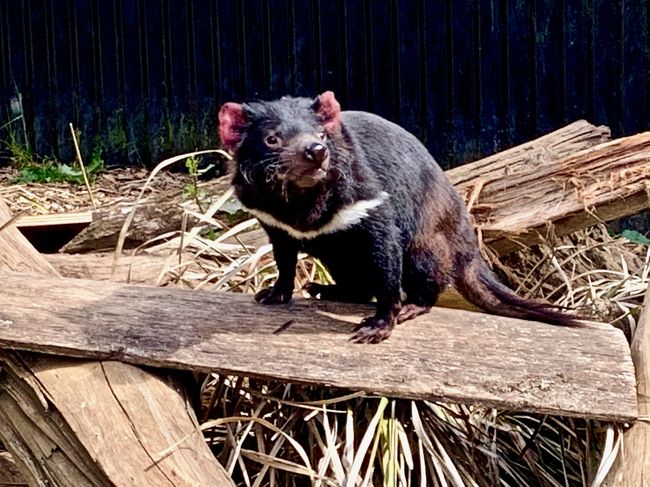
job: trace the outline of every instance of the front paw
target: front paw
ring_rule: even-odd
[[[262,290],[255,294],[254,298],[258,302],[266,305],[283,304],[287,303],[291,300],[292,296],[292,290],[287,291],[277,288],[277,286],[273,286]]]
[[[355,334],[349,339],[355,343],[368,343],[377,344],[389,338],[395,325],[395,319],[388,320],[375,317],[370,317],[364,319],[355,329]]]

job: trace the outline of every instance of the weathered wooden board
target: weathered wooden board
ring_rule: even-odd
[[[44,256],[48,262],[64,277],[83,278],[95,280],[112,280],[116,282],[122,282],[156,284],[163,271],[178,262],[178,257],[174,258],[156,255],[142,254],[131,256],[126,255],[118,261],[113,275],[113,269],[114,253],[89,253],[87,254],[49,254]],[[192,258],[188,255],[187,259]]]
[[[353,324],[370,308],[315,301],[299,301],[289,306],[263,307],[245,295],[180,290],[71,279],[51,280],[22,274],[0,273],[4,291],[0,295],[0,345],[11,348],[102,358],[113,358],[134,363],[195,370],[214,370],[294,381],[336,386],[386,395],[484,404],[503,408],[624,421],[637,417],[635,378],[628,345],[620,331],[606,325],[595,325],[578,330],[464,311],[440,309],[398,327],[389,341],[376,345],[358,345],[348,342]],[[278,333],[273,333],[290,321],[290,325]]]
[[[23,216],[16,221],[16,227],[21,228],[44,227],[55,227],[65,225],[80,225],[92,223],[93,218],[92,211],[76,211],[78,212],[57,213],[47,214],[31,215]]]
[[[191,434],[197,427],[196,417],[183,390],[181,377],[170,371],[146,371],[122,362],[93,362],[36,354],[0,351],[0,438],[30,485],[39,486],[61,485],[86,486],[131,485],[231,485],[230,480],[199,434]],[[11,214],[0,199],[0,269],[30,271],[49,281],[52,287],[61,286],[56,272],[19,232],[13,225],[7,225]],[[159,452],[189,435],[187,440],[159,463],[154,462]],[[37,304],[40,296],[32,295],[27,298]]]
[[[623,438],[622,449],[607,479],[605,485],[609,487],[635,487],[649,484],[650,476],[650,428],[647,419],[650,414],[650,287],[646,292],[642,313],[637,324],[631,348],[632,357],[636,368],[638,407],[640,417],[646,418],[646,420],[637,422],[625,433]]]

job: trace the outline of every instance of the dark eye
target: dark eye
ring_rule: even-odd
[[[264,140],[265,144],[270,147],[276,147],[281,144],[281,140],[280,137],[274,134],[273,134],[266,136]]]
[[[317,136],[322,140],[324,141],[326,138],[326,134],[323,130],[317,132]]]

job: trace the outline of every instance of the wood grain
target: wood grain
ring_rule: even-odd
[[[600,221],[606,221],[637,213],[650,205],[649,191],[650,165],[650,131],[632,136],[613,140],[523,172],[490,178],[481,185],[471,209],[476,225],[480,230],[485,243],[502,253],[518,248],[514,241],[526,246],[537,243],[540,235],[552,234],[561,235],[574,232]]]
[[[447,170],[445,174],[460,192],[471,190],[476,184],[482,180],[498,179],[502,177],[528,171],[583,150],[608,141],[611,135],[608,126],[595,126],[584,120],[578,120],[566,126],[530,141],[473,162]]]
[[[132,256],[125,256],[119,260],[115,269],[115,274],[111,276],[114,257],[114,253],[90,253],[86,254],[49,254],[45,256],[47,260],[63,277],[82,278],[96,280],[112,280],[116,282],[123,282],[156,284],[163,271],[178,262],[178,256],[171,257],[143,254]],[[184,256],[184,262],[188,262],[193,256]]]
[[[0,297],[0,344],[9,348],[100,358],[114,358],[132,363],[206,371],[210,370],[279,379],[290,382],[316,383],[393,396],[483,404],[502,408],[621,421],[633,420],[637,415],[635,377],[628,346],[621,332],[605,324],[573,329],[464,311],[440,309],[398,327],[389,341],[373,346],[354,345],[348,341],[353,326],[370,308],[317,301],[298,301],[288,306],[261,307],[249,296],[230,293],[212,293],[69,279],[51,280],[22,274],[0,273],[5,290]],[[286,330],[274,335],[274,331],[291,320]],[[40,296],[36,302],[30,296]]]
[[[46,214],[32,215],[23,216],[17,220],[16,227],[20,228],[43,227],[66,225],[70,225],[89,224],[93,219],[93,215],[92,211],[80,211],[78,212],[73,212]]]

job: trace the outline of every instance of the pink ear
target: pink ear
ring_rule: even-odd
[[[224,104],[220,110],[218,117],[220,124],[220,135],[223,146],[227,149],[235,149],[242,137],[242,132],[246,124],[246,119],[243,106],[234,102],[229,102]]]
[[[317,113],[322,122],[324,127],[327,132],[334,132],[338,130],[340,125],[340,105],[332,91],[327,91],[318,96],[317,103]]]

